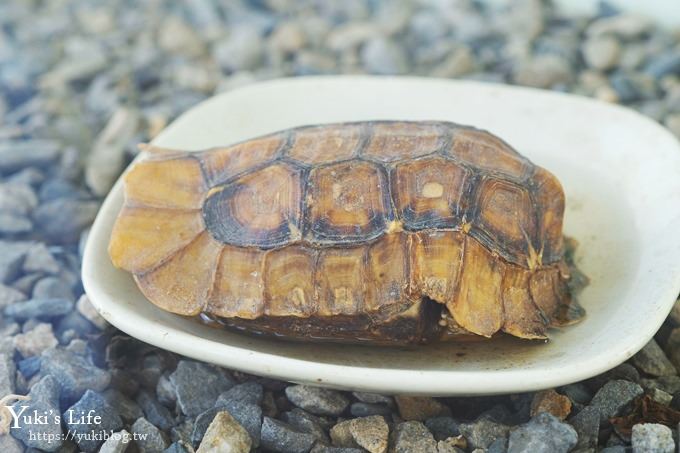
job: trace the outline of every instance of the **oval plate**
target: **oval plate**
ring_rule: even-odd
[[[355,390],[432,395],[473,395],[529,391],[557,386],[591,377],[627,360],[651,338],[670,310],[680,289],[680,146],[671,134],[656,123],[628,109],[571,95],[491,84],[433,79],[355,76],[347,77],[309,77],[268,81],[213,97],[180,116],[153,141],[160,147],[195,150],[224,145],[293,126],[334,122],[377,119],[446,120],[485,128],[505,139],[527,157],[559,176],[568,198],[564,233],[578,240],[577,263],[592,281],[579,298],[588,315],[580,324],[552,332],[548,344],[513,339],[397,348],[290,342],[254,337],[207,327],[192,320],[161,311],[145,299],[128,273],[114,268],[106,251],[112,226],[122,204],[123,192],[120,179],[105,201],[93,225],[84,255],[83,280],[87,293],[103,317],[123,331],[143,341],[194,358],[251,373],[297,382]]]

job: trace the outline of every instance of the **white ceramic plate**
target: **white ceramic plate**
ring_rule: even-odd
[[[194,358],[253,373],[298,382],[369,391],[439,395],[486,394],[527,391],[561,385],[593,376],[621,363],[642,347],[661,325],[680,290],[680,145],[664,128],[630,110],[574,96],[536,90],[479,83],[417,78],[337,77],[316,77],[278,80],[252,85],[211,98],[184,114],[159,135],[154,143],[162,147],[196,150],[227,144],[285,128],[308,124],[375,119],[447,120],[485,128],[507,140],[530,159],[555,173],[564,185],[567,198],[565,233],[578,239],[577,263],[592,280],[580,299],[588,314],[580,324],[552,333],[548,344],[509,339],[488,342],[395,348],[288,342],[247,336],[204,326],[194,321],[161,311],[146,300],[128,274],[113,267],[106,252],[112,225],[122,203],[122,186],[119,180],[106,200],[92,228],[84,255],[83,278],[86,291],[101,314],[116,327],[146,342]]]

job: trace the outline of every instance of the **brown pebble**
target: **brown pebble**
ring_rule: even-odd
[[[424,421],[435,416],[446,415],[450,415],[450,410],[444,405],[435,399],[430,397],[414,396],[405,396],[399,395],[394,397],[398,407],[400,416],[407,421],[415,420],[416,421]]]
[[[547,412],[563,421],[570,414],[572,406],[571,402],[568,397],[560,394],[551,389],[538,392],[534,396],[531,407],[531,415],[532,417],[542,412]]]

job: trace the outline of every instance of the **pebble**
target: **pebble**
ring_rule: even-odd
[[[32,167],[45,168],[56,161],[60,152],[59,144],[55,141],[51,140],[23,140],[21,141],[0,141],[0,174],[5,173],[10,173],[28,167]]]
[[[165,372],[160,376],[156,385],[156,395],[159,402],[165,406],[170,407],[175,407],[176,403],[176,396],[173,385],[169,378],[170,372]]]
[[[361,447],[372,453],[384,453],[387,451],[389,438],[389,428],[385,420],[382,416],[369,416],[343,421],[333,427],[330,432],[330,435],[334,445],[344,447]]]
[[[360,448],[344,447],[337,447],[329,446],[322,444],[318,443],[313,446],[309,453],[365,453],[365,450]]]
[[[670,428],[661,424],[649,423],[641,423],[633,426],[631,440],[634,453],[672,453],[676,451],[672,432]]]
[[[4,453],[23,453],[25,450],[24,445],[13,437],[9,435],[0,436],[0,450]]]
[[[103,431],[108,433],[115,432],[123,428],[123,422],[116,410],[108,404],[102,395],[91,390],[87,390],[79,401],[65,411],[63,415],[63,420],[69,432],[75,433],[75,440],[78,446],[81,451],[90,452],[96,451],[103,441],[100,436]],[[88,417],[92,414],[92,418]]]
[[[168,430],[175,425],[175,420],[169,409],[164,406],[149,393],[145,391],[140,391],[136,398],[136,402],[143,412],[146,419],[151,423],[163,430]]]
[[[196,33],[194,29],[184,22],[180,17],[172,15],[168,15],[161,25],[158,34],[158,42],[161,48],[167,52],[172,53],[179,53],[190,57],[201,55],[204,51],[204,43]]]
[[[101,197],[107,194],[122,171],[125,157],[125,148],[136,133],[140,122],[140,115],[136,110],[125,107],[120,107],[114,113],[104,128],[97,137],[88,158],[85,170],[85,182],[94,194]]]
[[[143,417],[144,414],[140,406],[134,401],[130,399],[118,390],[110,388],[103,392],[103,395],[106,401],[119,415],[126,424],[130,424],[139,418]]]
[[[653,338],[637,353],[631,359],[632,363],[644,373],[653,376],[668,376],[677,374],[677,371],[673,365],[666,356],[661,348]]]
[[[276,452],[285,453],[306,453],[310,451],[316,439],[312,434],[301,432],[284,422],[265,416],[263,421],[261,433],[261,446],[266,449]]]
[[[589,404],[598,409],[600,413],[600,418],[601,422],[606,422],[609,418],[620,415],[623,410],[637,397],[643,394],[643,389],[639,385],[629,381],[621,380],[614,380],[606,383],[595,395]]]
[[[578,439],[575,447],[575,451],[584,450],[595,449],[597,446],[600,427],[600,416],[599,409],[595,407],[589,406],[583,408],[580,412],[569,419],[569,422],[576,431]]]
[[[26,320],[30,318],[36,318],[47,319],[62,316],[69,313],[73,308],[74,303],[70,300],[61,298],[49,299],[32,299],[27,301],[16,303],[6,307],[3,312],[7,316],[19,320]]]
[[[246,26],[236,26],[231,28],[227,37],[216,43],[212,51],[213,57],[219,64],[222,69],[232,72],[251,70],[258,66],[264,57],[264,45],[261,37],[258,31]]]
[[[671,51],[657,56],[653,56],[645,67],[644,71],[657,79],[660,79],[669,75],[676,75],[680,73],[680,51]]]
[[[523,452],[542,453],[556,453],[561,452],[565,453],[571,450],[577,443],[577,433],[573,427],[561,421],[552,415],[547,413],[541,413],[534,417],[527,423],[521,425],[510,433],[508,445],[508,453],[519,453]]]
[[[40,365],[41,361],[39,356],[33,356],[22,360],[17,363],[17,367],[21,373],[24,378],[29,379],[36,375],[40,370]],[[9,392],[4,392],[5,395]]]
[[[211,422],[199,447],[196,453],[220,453],[224,452],[237,453],[247,453],[251,451],[252,442],[248,432],[226,411],[222,411],[217,413],[212,422]]]
[[[25,258],[22,267],[23,272],[27,273],[36,272],[42,272],[48,274],[58,274],[61,269],[61,264],[57,261],[44,243],[36,243],[31,246]]]
[[[330,424],[330,423],[317,416],[311,414],[299,408],[293,408],[292,410],[281,414],[281,419],[298,430],[314,435],[319,441],[329,443],[330,441],[328,434],[326,432]]]
[[[99,209],[99,203],[95,201],[87,201],[64,198],[60,198],[40,205],[34,212],[34,218],[36,222],[41,228],[46,238],[50,241],[61,244],[76,243],[80,235],[80,231],[91,224]]]
[[[132,439],[132,437],[130,433],[124,429],[118,432],[114,432],[102,445],[98,453],[124,453],[127,449]]]
[[[58,418],[60,418],[59,401],[60,397],[59,384],[53,376],[47,375],[33,385],[28,395],[29,399],[25,401],[18,401],[14,406],[14,412],[19,413],[25,406],[24,413],[28,414],[37,413],[46,416],[45,423],[38,426],[28,423],[23,425],[23,418],[20,419],[18,428],[11,428],[11,433],[13,437],[21,441],[27,446],[50,452],[55,451],[62,446],[62,428]]]
[[[474,422],[470,423],[463,423],[459,425],[460,432],[468,441],[471,447],[476,448],[486,448],[494,441],[499,438],[507,438],[510,427],[504,424],[496,422],[491,418],[487,416],[483,416]]]
[[[598,35],[613,34],[621,37],[630,39],[635,38],[647,32],[653,27],[653,23],[647,18],[641,15],[633,14],[621,14],[603,18],[596,20],[588,27],[587,31],[588,35]]]
[[[427,419],[424,423],[427,428],[433,433],[434,437],[437,441],[443,440],[460,435],[459,425],[461,424],[451,417],[444,416]]]
[[[395,399],[400,415],[404,420],[410,420],[425,421],[426,419],[441,415],[446,415],[450,412],[447,407],[435,399],[430,397],[410,396],[397,395]]]
[[[532,401],[530,413],[532,417],[542,412],[546,412],[551,414],[561,420],[565,420],[571,411],[572,405],[570,400],[567,396],[561,395],[552,389],[539,392],[536,393]]]
[[[83,293],[76,303],[76,307],[79,313],[85,318],[98,328],[102,330],[108,326],[108,322],[103,318],[92,304],[87,295]]]
[[[586,62],[591,68],[602,71],[606,71],[611,69],[617,65],[621,57],[622,49],[621,45],[618,39],[612,36],[605,35],[588,39],[583,43],[582,48],[583,56]]]
[[[432,435],[422,422],[416,421],[407,421],[397,424],[394,430],[393,435],[390,440],[390,452],[395,453],[437,453],[437,443]]]
[[[389,39],[382,37],[371,39],[361,48],[361,61],[366,70],[370,73],[386,75],[402,74],[408,69],[407,60],[402,48]]]
[[[262,404],[263,395],[264,391],[262,385],[256,382],[247,382],[236,385],[225,392],[220,394],[214,406],[219,406],[229,401],[236,401],[244,403],[248,403],[258,405]]]
[[[339,392],[334,390],[323,388],[304,385],[294,385],[286,388],[285,391],[287,397],[292,403],[301,408],[314,414],[321,415],[341,415],[349,405],[349,400]]]
[[[572,75],[568,62],[563,58],[556,55],[540,55],[519,63],[515,70],[514,77],[515,82],[519,84],[539,88],[550,88],[556,85],[570,82]]]
[[[20,275],[23,263],[32,245],[30,242],[14,242],[0,241],[0,271],[0,283],[7,284],[11,283]]]
[[[10,287],[0,283],[0,309],[16,303],[17,302],[26,301],[26,296],[22,292]]]
[[[40,354],[47,349],[57,346],[58,342],[53,333],[52,325],[48,323],[39,323],[32,329],[26,333],[16,335],[14,338],[14,345],[24,358],[40,355]]]
[[[38,280],[35,284],[32,291],[32,298],[37,299],[65,299],[70,301],[74,301],[75,297],[70,284],[66,280],[55,277],[46,277]]]
[[[361,417],[375,415],[389,415],[393,412],[387,405],[383,404],[374,404],[359,402],[355,402],[350,405],[350,414],[355,417]]]
[[[236,401],[227,401],[221,405],[207,410],[196,417],[191,437],[192,444],[197,447],[210,423],[218,412],[225,411],[229,412],[250,435],[254,446],[259,446],[261,434],[262,416],[262,409],[258,406],[253,404]]]
[[[146,419],[142,417],[136,420],[131,427],[131,432],[135,438],[134,442],[138,448],[140,453],[153,453],[163,451],[170,445],[166,434],[161,431]]]
[[[179,441],[171,444],[168,448],[163,451],[163,453],[194,453],[194,449],[189,445],[183,442]]]
[[[182,413],[188,416],[196,416],[212,407],[219,395],[228,390],[235,384],[221,372],[211,366],[197,362],[185,360],[180,360],[174,372],[170,375],[170,379],[175,387],[177,401]]]
[[[79,398],[89,389],[98,392],[103,391],[109,384],[111,380],[111,373],[96,366],[88,359],[65,348],[57,347],[58,348],[49,349],[44,352],[41,357],[41,375],[52,375],[60,385],[62,398],[69,400],[75,400]]]

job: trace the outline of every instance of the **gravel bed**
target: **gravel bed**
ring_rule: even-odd
[[[486,8],[471,0],[378,1],[374,0],[130,1],[28,0],[0,2],[0,395],[30,395],[30,400],[16,402],[13,410],[41,416],[32,420],[22,419],[0,438],[0,452],[241,452],[252,451],[336,453],[369,452],[665,452],[676,451],[680,411],[680,303],[650,343],[630,361],[592,380],[535,393],[468,398],[424,398],[322,390],[261,378],[188,360],[134,340],[105,323],[84,295],[80,277],[82,247],[100,203],[141,142],[150,140],[182,111],[213,94],[271,77],[335,73],[411,74],[509,83],[576,93],[631,107],[660,122],[680,137],[680,30],[661,30],[644,17],[622,14],[604,2],[594,17],[562,17],[542,0],[518,0],[501,9]],[[107,436],[74,436],[104,431]]]

